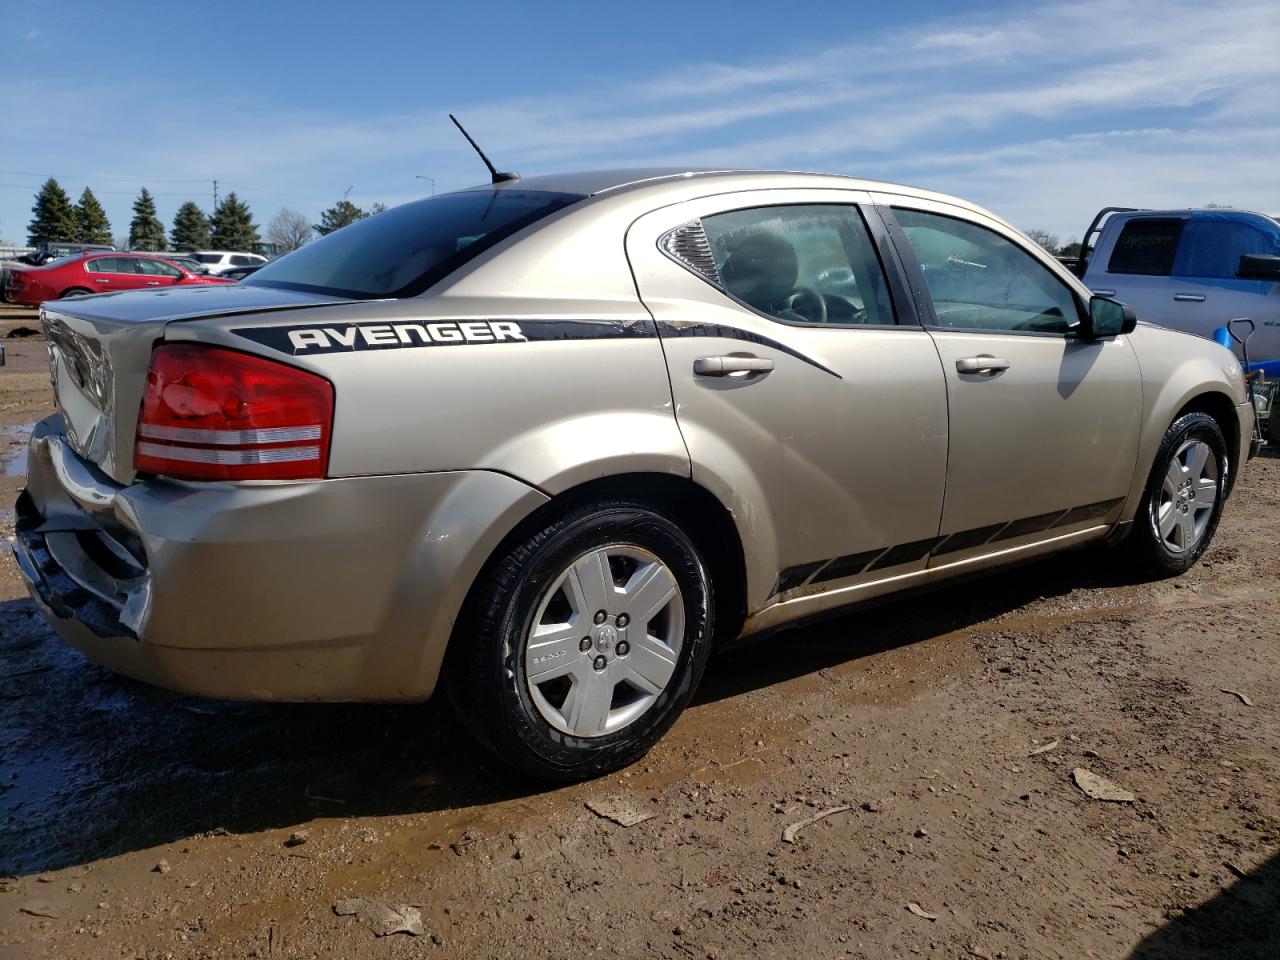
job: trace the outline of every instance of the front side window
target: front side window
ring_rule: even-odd
[[[233,266],[243,266],[252,264],[258,262],[252,257],[244,255],[234,255],[230,258]]]
[[[158,276],[170,278],[179,278],[182,274],[178,269],[162,261],[148,258],[137,258],[140,273],[152,276]]]
[[[1140,218],[1125,222],[1108,263],[1107,272],[1115,274],[1158,276],[1170,276],[1185,220],[1166,218]]]
[[[265,264],[243,283],[249,286],[277,287],[359,299],[396,298],[416,295],[489,248],[527,226],[583,198],[579,195],[508,189],[475,190],[442,195],[400,206],[357,222],[311,242],[286,256]]]
[[[707,216],[701,220],[720,284],[727,293],[758,311],[785,322],[835,324],[894,324],[894,313],[884,274],[868,231],[857,207],[849,205],[790,205],[747,209]]]
[[[1224,279],[1236,278],[1241,256],[1253,254],[1280,255],[1280,226],[1271,227],[1235,216],[1209,213],[1194,216],[1183,229],[1172,274],[1177,277]]]
[[[894,213],[921,267],[939,326],[951,328],[1065,334],[1079,321],[1079,308],[1075,295],[1067,284],[1025,249],[995,232],[965,220],[925,212],[895,208]]]

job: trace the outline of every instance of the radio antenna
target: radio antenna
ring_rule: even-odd
[[[448,114],[449,117],[479,156],[491,174],[492,183],[496,184],[520,180],[520,175],[515,172],[501,172],[496,169],[488,157],[453,114]]]

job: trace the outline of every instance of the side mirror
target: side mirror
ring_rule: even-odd
[[[1248,254],[1241,257],[1238,265],[1237,276],[1242,279],[1270,281],[1280,281],[1280,256],[1260,254]]]
[[[1131,333],[1135,328],[1137,320],[1132,308],[1108,297],[1094,296],[1090,298],[1087,322],[1082,325],[1081,336],[1085,339],[1094,339]]]

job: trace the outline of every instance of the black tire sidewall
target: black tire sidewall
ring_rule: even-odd
[[[1205,413],[1195,412],[1180,416],[1166,432],[1153,463],[1147,486],[1135,523],[1135,545],[1153,573],[1166,576],[1186,572],[1209,547],[1221,517],[1229,484],[1230,459],[1227,454],[1226,443],[1221,427],[1213,417]],[[1191,439],[1204,441],[1210,448],[1218,464],[1218,489],[1214,507],[1201,539],[1191,551],[1175,554],[1168,549],[1155,526],[1153,508],[1162,492],[1165,474],[1173,457],[1186,441]]]
[[[579,779],[616,769],[638,758],[669,729],[692,696],[706,664],[712,632],[713,605],[710,582],[695,544],[669,518],[641,504],[618,501],[581,506],[516,546],[495,571],[498,589],[481,617],[482,635],[474,637],[474,655],[488,660],[475,672],[487,677],[486,691],[471,691],[490,703],[489,719],[481,738],[503,758],[534,775],[554,779]],[[633,545],[654,554],[671,570],[680,588],[685,618],[684,636],[671,682],[644,714],[623,729],[597,738],[580,738],[557,731],[540,714],[525,683],[525,641],[544,593],[575,560],[592,550],[609,545]]]

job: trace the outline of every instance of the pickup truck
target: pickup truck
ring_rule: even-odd
[[[1250,360],[1256,362],[1280,360],[1280,223],[1273,217],[1247,211],[1216,209],[1150,210],[1110,207],[1101,210],[1084,235],[1079,258],[1064,258],[1064,263],[1097,295],[1115,298],[1132,308],[1140,320],[1210,338],[1233,318],[1252,318],[1256,331],[1249,343]]]

